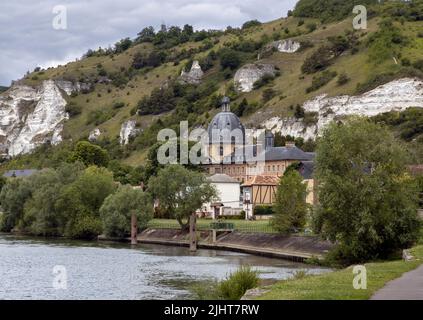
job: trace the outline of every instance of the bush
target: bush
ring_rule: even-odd
[[[73,100],[66,105],[65,110],[69,115],[71,117],[73,117],[80,114],[82,111],[82,107],[74,102]]]
[[[260,205],[256,205],[254,208],[254,215],[272,215],[274,213],[273,206]]]
[[[259,280],[257,271],[253,271],[249,266],[241,266],[238,270],[231,274],[224,280],[218,285],[218,293],[221,298],[225,300],[240,300],[247,290],[254,288],[258,286]]]
[[[341,73],[338,77],[337,84],[340,86],[345,84],[350,81],[350,79],[344,71],[343,73]]]
[[[257,26],[260,26],[262,23],[260,21],[256,20],[251,20],[246,22],[242,25],[242,29],[245,29]]]
[[[83,163],[87,166],[93,165],[107,167],[109,160],[109,156],[106,150],[102,148],[87,141],[81,141],[76,144],[73,153],[70,158],[72,162],[79,161]]]
[[[324,71],[319,75],[313,77],[312,83],[310,87],[306,88],[306,93],[309,93],[318,89],[324,86],[332,80],[338,74],[334,71],[330,71],[326,70],[327,71]]]
[[[118,109],[124,107],[125,105],[125,103],[123,102],[116,102],[113,104],[113,108],[116,109]]]

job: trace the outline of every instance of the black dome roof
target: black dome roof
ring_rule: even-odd
[[[213,135],[212,134],[214,130],[220,130],[216,132],[222,134],[222,130],[231,132],[237,129],[241,130],[242,134],[242,138],[244,141],[245,133],[245,129],[240,120],[234,113],[230,112],[229,105],[229,99],[225,96],[222,101],[222,105],[223,111],[219,113],[213,118],[208,127],[208,131],[210,142],[212,142]],[[216,141],[217,144],[220,141]],[[230,142],[228,141],[222,141],[225,142]]]

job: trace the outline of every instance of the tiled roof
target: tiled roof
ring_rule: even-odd
[[[280,178],[278,176],[262,175],[258,175],[254,176],[250,179],[246,181],[243,185],[243,186],[262,185],[278,185],[279,181]]]

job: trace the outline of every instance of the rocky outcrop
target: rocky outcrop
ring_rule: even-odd
[[[370,116],[374,116],[378,114],[393,111],[402,111],[410,107],[423,107],[423,81],[418,79],[410,78],[404,78],[389,82],[361,95],[355,96],[351,96],[345,95],[341,96],[329,97],[326,95],[320,95],[311,100],[305,102],[303,105],[305,112],[317,112],[317,122],[308,126],[303,123],[302,119],[274,117],[264,122],[264,126],[268,129],[274,132],[279,132],[283,135],[290,135],[296,137],[310,138],[314,139],[323,129],[327,124],[334,120],[341,120],[347,116],[353,115]]]
[[[179,80],[181,83],[188,84],[200,84],[202,78],[204,74],[198,61],[196,59],[192,64],[191,68],[189,72],[182,70]]]
[[[254,64],[247,64],[240,68],[236,73],[234,77],[235,86],[238,91],[243,92],[249,92],[253,90],[254,84],[257,81],[264,77],[262,76],[268,75],[275,76],[275,67],[270,64],[266,64],[256,63]]]
[[[19,84],[15,84],[6,92],[0,96],[0,153],[4,156],[15,156],[20,154],[29,152],[39,145],[48,142],[56,144],[62,141],[61,133],[63,129],[63,123],[68,117],[65,110],[66,102],[62,95],[61,89],[68,94],[72,92],[72,83],[57,83],[52,80],[47,80],[42,83],[40,87],[36,88]]]
[[[92,142],[97,141],[97,140],[101,134],[101,132],[99,128],[96,128],[90,132],[88,138],[88,140]]]
[[[301,46],[300,42],[291,39],[288,39],[284,40],[279,40],[272,43],[273,47],[277,49],[280,52],[289,53],[293,53],[299,50]]]
[[[73,82],[65,80],[55,80],[54,82],[61,90],[65,91],[67,95],[71,95],[73,93],[86,92],[84,93],[89,92],[93,89],[91,84],[90,83],[78,82],[73,83]]]
[[[121,145],[125,145],[129,143],[129,140],[139,134],[140,130],[136,128],[136,121],[134,120],[128,120],[122,124],[120,132],[120,143]]]

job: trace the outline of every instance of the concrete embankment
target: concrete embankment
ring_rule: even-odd
[[[198,248],[215,249],[234,251],[264,256],[287,259],[301,262],[309,258],[322,258],[333,246],[330,242],[324,241],[312,236],[297,236],[295,235],[287,236],[276,234],[233,232],[222,232],[217,235],[215,243],[209,231],[201,231],[197,233],[198,237]],[[138,235],[138,242],[143,243],[182,246],[189,246],[189,233],[176,229],[158,229],[148,228]]]

